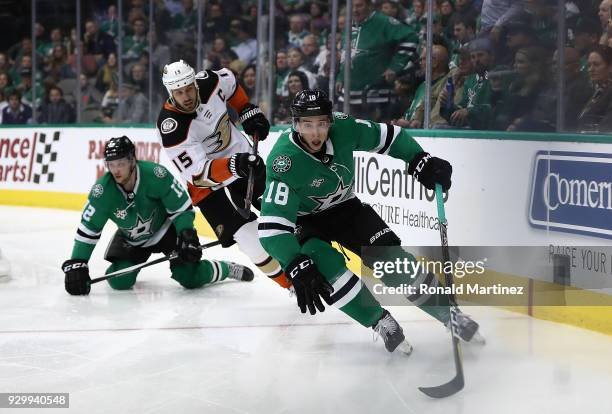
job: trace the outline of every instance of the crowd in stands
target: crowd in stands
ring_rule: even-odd
[[[431,52],[431,99],[427,100],[425,83],[427,0],[352,0],[350,113],[357,116],[396,124],[406,128],[444,128],[484,130],[549,132],[558,130],[557,109],[561,71],[565,81],[562,91],[564,132],[612,132],[612,0],[568,0],[560,14],[557,0],[435,0],[432,19],[433,45]],[[336,33],[331,33],[331,2],[318,0],[277,0],[274,62],[273,67],[275,77],[273,102],[257,102],[256,90],[257,28],[257,2],[253,0],[206,0],[202,23],[203,61],[196,65],[198,12],[193,0],[155,0],[150,27],[149,0],[124,0],[123,22],[119,22],[116,2],[94,0],[94,12],[84,18],[80,38],[82,46],[81,75],[77,80],[76,27],[52,26],[41,17],[36,24],[36,68],[32,61],[33,41],[26,32],[19,43],[0,51],[0,115],[2,124],[44,123],[65,125],[76,121],[76,98],[80,99],[80,122],[117,123],[152,123],[166,95],[159,77],[164,65],[178,58],[205,69],[230,68],[254,102],[271,111],[274,124],[291,123],[290,102],[297,92],[310,86],[333,91],[338,110],[344,106],[345,10],[341,0]],[[560,15],[565,15],[564,66],[559,66],[558,25]],[[338,46],[335,60],[331,56],[332,41]],[[329,85],[332,73],[337,81]],[[124,73],[119,74],[119,60]]]

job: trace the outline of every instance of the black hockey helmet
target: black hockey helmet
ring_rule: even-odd
[[[104,153],[104,157],[105,161],[110,161],[119,159],[124,158],[135,158],[135,147],[131,140],[127,136],[123,136],[110,138],[107,142],[105,146]]]
[[[293,120],[297,122],[298,118],[302,117],[322,115],[327,115],[331,121],[333,121],[332,110],[332,104],[325,92],[319,89],[306,89],[297,93],[291,105],[291,112]]]

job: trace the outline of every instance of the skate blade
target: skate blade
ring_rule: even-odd
[[[481,345],[485,345],[486,343],[486,339],[480,334],[480,330],[477,330],[471,340],[468,342],[471,344]]]

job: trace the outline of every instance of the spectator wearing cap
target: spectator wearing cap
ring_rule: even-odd
[[[9,125],[32,124],[32,108],[28,105],[21,102],[21,93],[14,91],[8,95],[8,104],[2,111],[2,125]]]
[[[112,118],[113,123],[146,123],[148,120],[148,101],[144,94],[138,91],[138,87],[132,83],[124,82],[119,91],[120,103]]]
[[[65,101],[63,97],[63,93],[62,89],[56,86],[52,86],[49,90],[45,101],[41,106],[40,114],[38,118],[38,122],[44,124],[65,124],[74,123],[75,117],[75,113],[74,108]]]
[[[409,75],[415,73],[418,65],[418,36],[410,26],[403,24],[399,21],[374,10],[371,0],[354,0],[352,4],[352,11],[354,22],[351,33],[351,47],[354,52],[351,57],[350,102],[352,115],[378,121],[384,106],[389,104],[393,99],[393,93],[394,81],[398,75]],[[340,66],[335,88],[339,95],[339,101],[344,102],[344,91],[342,74],[344,69],[344,61]],[[343,37],[343,46],[340,50],[347,50],[347,39]]]
[[[517,20],[508,22],[505,29],[505,35],[506,51],[500,56],[498,55],[496,60],[498,64],[512,65],[517,51],[522,48],[537,45],[537,40],[535,32],[531,25],[525,21]]]
[[[237,18],[231,20],[230,28],[231,32],[236,38],[238,43],[234,46],[231,49],[245,65],[253,63],[257,56],[257,41],[253,36],[250,30],[249,30],[247,22],[241,18]]]
[[[293,47],[301,47],[303,43],[304,39],[309,33],[306,29],[306,22],[304,16],[300,14],[292,14],[289,19],[289,31],[287,36],[288,44]]]
[[[471,59],[475,73],[471,75],[467,78],[463,87],[463,99],[458,105],[454,106],[447,105],[445,100],[441,102],[441,114],[451,126],[460,127],[468,127],[472,129],[487,130],[492,120],[491,87],[487,72],[494,66],[495,62],[492,42],[487,37],[475,38],[471,43],[469,47]]]

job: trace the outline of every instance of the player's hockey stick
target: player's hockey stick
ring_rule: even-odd
[[[163,262],[175,259],[179,256],[176,252],[172,252],[172,253],[166,256],[158,258],[148,262],[142,263],[135,265],[122,269],[116,271],[97,278],[92,279],[90,283],[91,284],[97,283],[102,281],[141,269],[147,267]],[[198,247],[202,250],[221,244],[221,241],[217,240],[200,246]]]
[[[459,311],[454,294],[451,292],[449,296],[450,304],[450,326],[456,374],[451,381],[439,386],[431,387],[419,387],[420,391],[433,398],[444,398],[452,395],[460,391],[464,386],[464,378],[460,346],[457,330],[457,321],[456,316]],[[436,184],[436,197],[440,232],[443,263],[446,264],[450,259],[447,235],[447,223],[445,215],[443,196],[441,185]],[[452,288],[453,284],[453,275],[448,271],[444,271],[446,286]],[[445,264],[442,269],[448,269]]]
[[[252,196],[253,196],[255,176],[255,170],[253,166],[249,166],[249,173],[248,180],[247,189],[244,202],[245,202],[245,207],[243,208],[238,207],[238,212],[246,219],[248,219],[251,213]],[[249,158],[252,159],[252,157],[257,157],[258,153],[258,139],[257,135],[253,135],[253,149],[252,153]]]

